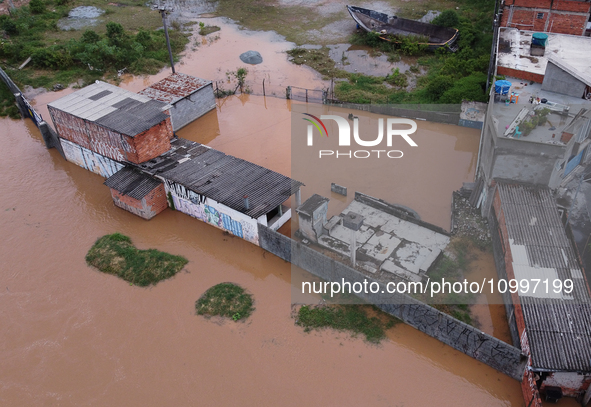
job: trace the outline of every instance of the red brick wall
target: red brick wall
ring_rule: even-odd
[[[501,21],[501,26],[509,26],[524,30],[539,31],[576,35],[583,35],[591,8],[591,2],[564,0],[542,0],[538,1],[534,0],[506,0]],[[511,21],[509,24],[510,8],[512,4],[514,7]],[[543,18],[537,19],[537,13],[544,13]]]
[[[533,81],[539,83],[543,83],[544,75],[514,69],[500,66],[497,66],[497,75],[503,75],[513,77],[527,81]]]
[[[131,162],[138,163],[142,163],[147,161],[162,154],[170,149],[170,140],[173,133],[170,117],[169,116],[166,120],[144,132],[139,134],[134,137],[132,142],[138,155]]]
[[[543,9],[550,9],[551,6],[553,10],[569,11],[578,12],[589,12],[591,5],[591,3],[587,1],[559,0],[505,0],[505,7],[512,5],[515,7],[523,7]]]
[[[504,249],[506,274],[509,280],[515,278],[514,271],[512,265],[513,261],[509,241],[505,218],[501,205],[501,201],[499,193],[496,188],[493,200],[493,205],[500,232],[500,238]],[[520,338],[522,352],[528,356],[528,365],[531,365],[530,351],[528,339],[525,330],[525,324],[522,307],[517,293],[511,293],[511,299],[514,305],[514,310],[515,320]],[[532,371],[526,368],[521,385],[525,403],[534,407],[542,407],[541,398],[537,389]],[[533,397],[533,402],[531,403]]]
[[[152,218],[167,208],[168,204],[165,191],[163,184],[159,184],[156,188],[146,195],[141,201],[130,197],[110,188],[111,194],[115,205],[147,220]]]
[[[173,132],[170,117],[148,130],[132,138],[110,130],[94,123],[76,117],[65,112],[48,107],[57,131],[61,137],[84,147],[90,150],[120,162],[125,161],[136,163],[142,163],[162,154],[170,149],[170,140],[173,136]]]

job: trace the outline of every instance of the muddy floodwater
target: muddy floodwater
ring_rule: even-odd
[[[47,150],[36,127],[28,120],[0,119],[0,177],[4,191],[0,196],[0,227],[4,235],[0,249],[0,406],[193,406],[197,405],[294,406],[523,406],[519,383],[402,323],[388,332],[388,338],[379,347],[334,331],[304,333],[291,316],[290,297],[290,264],[249,243],[178,212],[167,210],[148,222],[114,206],[102,178],[63,160],[56,150]],[[177,133],[189,138],[288,175],[291,169],[290,146],[290,103],[283,99],[250,95],[219,100],[217,109]],[[307,68],[290,65],[283,51],[291,46],[266,33],[243,33],[226,23],[215,41],[188,52],[177,70],[204,78],[223,80],[226,67],[239,67],[239,54],[250,49],[261,51],[265,62],[252,68],[250,79],[267,77],[273,86],[302,85],[318,89],[324,82]],[[450,192],[472,177],[478,145],[477,132],[456,128],[458,134],[445,133],[424,158],[424,169],[410,180],[424,179],[428,188],[413,197],[412,186],[399,182],[408,197],[399,202],[417,209],[427,220],[448,228]],[[189,258],[185,271],[151,288],[140,288],[87,267],[84,257],[98,236],[115,232],[127,234],[140,249],[155,248]],[[254,294],[256,311],[246,323],[207,320],[194,314],[194,303],[210,286],[227,281],[238,283]],[[121,86],[137,91],[168,75],[164,72],[149,78],[126,77]],[[46,103],[73,91],[39,94],[34,103],[47,119]],[[439,186],[428,176],[442,171],[436,165],[451,161],[443,167],[451,180]],[[502,337],[502,322],[490,317],[487,329]],[[437,126],[427,127],[422,137],[437,137]]]

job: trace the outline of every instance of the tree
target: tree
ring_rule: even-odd
[[[451,27],[456,28],[459,24],[459,18],[457,14],[454,10],[445,10],[431,22],[432,24],[445,27]]]

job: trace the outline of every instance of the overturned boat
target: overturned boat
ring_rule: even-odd
[[[430,50],[434,50],[441,47],[446,47],[454,53],[458,48],[456,42],[459,35],[457,29],[444,27],[408,19],[401,18],[396,16],[388,16],[387,14],[367,9],[354,6],[346,6],[353,19],[357,22],[358,26],[368,32],[377,32],[384,41],[397,42],[396,37],[403,36],[414,36],[419,38],[418,44],[427,45]]]

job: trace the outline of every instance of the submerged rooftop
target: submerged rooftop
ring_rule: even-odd
[[[196,92],[200,89],[210,84],[212,82],[185,74],[177,72],[146,88],[137,93],[165,103],[173,104],[182,99],[187,97]]]
[[[245,160],[234,157],[201,144],[184,139],[180,138],[171,141],[171,149],[162,155],[144,163],[136,165],[145,173],[177,183],[194,192],[214,200],[255,219],[268,213],[290,198],[303,184],[283,175]],[[249,209],[245,208],[244,196],[248,196],[249,202]]]
[[[122,134],[133,137],[147,130],[165,120],[170,116],[163,111],[169,108],[167,104],[101,81],[97,82],[48,104],[49,107],[59,110],[77,117],[97,124]]]
[[[397,277],[412,281],[420,281],[440,255],[450,241],[449,235],[442,229],[417,219],[408,212],[382,201],[356,192],[355,200],[339,215],[332,218],[325,226],[327,233],[318,238],[318,245],[337,252],[345,256],[350,256],[350,243],[351,230],[343,225],[343,217],[351,212],[363,216],[363,225],[355,233],[357,245],[358,264],[367,271],[374,273],[380,270]]]
[[[531,290],[525,293],[519,292],[519,300],[521,304],[532,358],[533,369],[557,371],[591,372],[591,299],[588,286],[578,262],[577,254],[567,236],[550,189],[498,183],[498,189],[507,232],[512,266],[517,280],[526,279],[573,280],[573,291],[567,294],[565,290],[555,293],[550,282],[550,292],[546,294],[545,289]]]

